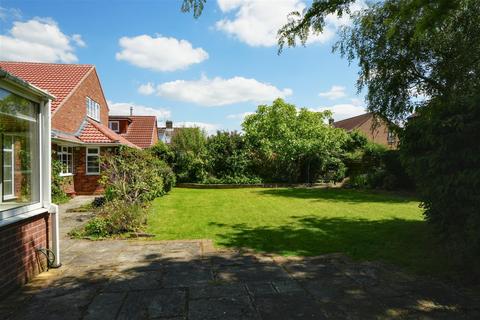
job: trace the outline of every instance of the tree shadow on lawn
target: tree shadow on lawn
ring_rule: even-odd
[[[385,191],[379,191],[333,188],[290,188],[286,189],[272,189],[255,191],[262,195],[293,198],[304,199],[324,200],[338,202],[363,203],[361,202],[405,203],[416,201],[411,195],[407,194],[387,192]]]
[[[432,229],[423,221],[397,219],[377,220],[337,218],[321,218],[314,216],[291,216],[292,222],[287,225],[252,227],[245,223],[231,225],[211,223],[222,228],[222,233],[217,234],[218,239],[217,244],[228,248],[248,248],[254,251],[284,255],[311,256],[335,252],[342,252],[355,259],[362,260],[381,260],[401,266],[418,273],[431,274],[440,274],[450,269],[450,261],[432,235]]]

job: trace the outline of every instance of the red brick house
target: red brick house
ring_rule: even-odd
[[[122,145],[138,148],[137,146],[108,128],[109,115],[109,108],[96,70],[93,65],[61,64],[21,62],[0,62],[0,68],[54,95],[56,99],[51,103],[52,149],[53,157],[63,164],[62,176],[71,177],[65,191],[71,195],[80,194],[98,194],[103,191],[98,182],[100,172],[99,157],[105,153],[113,151],[115,147]]]
[[[397,137],[394,132],[390,130],[386,122],[378,118],[372,113],[366,113],[361,115],[353,117],[332,123],[335,128],[342,128],[348,132],[352,131],[357,130],[362,133],[371,141],[376,143],[381,144],[389,148],[393,149],[397,148],[398,142]]]
[[[50,110],[54,96],[0,68],[0,231],[0,299],[29,280],[45,268],[47,258],[42,254],[52,249],[56,257],[52,266],[60,266],[57,207],[51,204],[51,161]]]
[[[143,149],[148,148],[156,144],[158,141],[157,118],[154,116],[123,116],[111,115],[109,118],[109,128],[113,131],[137,146]]]

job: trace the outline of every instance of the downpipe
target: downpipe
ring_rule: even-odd
[[[53,254],[55,258],[52,264],[51,263],[51,268],[57,268],[61,267],[60,245],[59,224],[59,209],[58,205],[54,204],[51,204],[49,210],[50,215],[51,213],[52,231],[52,248]]]

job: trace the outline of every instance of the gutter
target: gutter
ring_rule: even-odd
[[[52,100],[56,99],[56,97],[45,91],[35,86],[24,80],[9,73],[2,69],[0,69],[0,78],[2,78],[10,82],[21,86],[29,89],[37,94],[50,100]]]

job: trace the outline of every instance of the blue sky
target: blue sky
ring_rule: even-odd
[[[338,27],[350,23],[346,18],[330,17],[325,34],[315,36],[307,47],[288,48],[278,56],[275,36],[276,30],[286,19],[285,14],[293,9],[301,9],[307,4],[300,0],[208,0],[203,15],[198,19],[180,12],[181,1],[16,1],[2,0],[0,12],[0,59],[68,63],[95,64],[112,113],[128,113],[129,106],[133,105],[135,114],[156,114],[161,122],[169,118],[178,124],[194,122],[210,131],[217,129],[239,129],[243,116],[255,110],[258,104],[268,103],[278,96],[298,106],[317,110],[332,109],[337,120],[363,112],[363,96],[357,96],[355,86],[358,68],[331,51]]]

